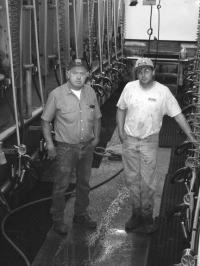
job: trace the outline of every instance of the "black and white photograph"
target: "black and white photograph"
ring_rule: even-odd
[[[200,0],[0,0],[0,266],[200,266]]]

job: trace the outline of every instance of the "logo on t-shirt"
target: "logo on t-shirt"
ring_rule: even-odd
[[[156,98],[153,98],[149,97],[148,100],[151,101],[156,102],[157,101]]]

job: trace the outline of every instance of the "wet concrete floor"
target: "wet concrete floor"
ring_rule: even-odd
[[[74,197],[67,202],[65,213],[65,221],[69,226],[69,232],[66,237],[62,237],[50,230],[47,235],[45,240],[34,261],[31,266],[103,266],[145,266],[147,263],[149,246],[151,240],[151,236],[144,234],[142,226],[138,232],[127,234],[124,230],[124,225],[131,213],[130,205],[128,201],[129,196],[124,184],[123,171],[115,179],[101,187],[90,192],[90,212],[92,217],[98,221],[98,228],[94,231],[89,231],[82,227],[72,226],[73,209]],[[99,168],[92,169],[91,187],[105,180],[119,171],[122,167],[122,163],[118,161],[111,161],[104,159]],[[158,169],[161,181],[157,190],[155,210],[153,215],[157,216],[159,212],[162,188],[165,177],[168,171],[171,149],[159,148],[158,161]],[[115,131],[112,138],[106,147],[111,147],[116,150],[120,151],[119,141]]]

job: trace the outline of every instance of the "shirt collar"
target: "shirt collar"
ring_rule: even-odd
[[[69,82],[69,80],[66,84],[65,88],[67,92],[68,93],[72,93],[72,88]],[[80,89],[84,89],[85,87],[85,83],[82,88]]]

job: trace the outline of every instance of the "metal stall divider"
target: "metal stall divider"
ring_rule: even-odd
[[[26,146],[22,142],[23,138],[21,139],[20,133],[20,129],[23,125],[24,121],[22,121],[23,117],[19,113],[17,98],[18,91],[17,90],[17,86],[23,85],[23,76],[21,72],[22,70],[22,47],[19,47],[23,44],[20,42],[22,39],[22,31],[20,32],[22,28],[22,10],[23,6],[21,1],[8,0],[5,2],[7,22],[8,42],[9,49],[10,69],[10,73],[12,84],[12,91],[14,111],[17,144],[10,148],[3,149],[6,155],[9,154],[13,154],[16,158],[15,162],[11,164],[11,174],[0,187],[0,201],[6,208],[9,212],[10,207],[6,199],[5,194],[11,191],[16,189],[24,181],[25,173],[28,171],[32,171],[34,168],[31,157],[27,154],[27,150]],[[36,20],[34,20],[35,28],[36,52],[38,58],[39,59],[38,41],[37,34],[37,29]],[[36,17],[35,0],[33,0],[32,5],[27,8],[33,11],[35,19]],[[40,88],[42,104],[42,108],[44,103],[43,104],[42,88]],[[29,73],[27,80],[31,83],[31,78]],[[38,72],[40,69],[40,63],[37,59],[38,67]],[[23,88],[20,88],[19,92],[23,93]],[[19,98],[23,100],[23,95]],[[27,92],[31,94],[31,91]],[[38,175],[36,174],[36,175],[38,179]]]
[[[187,248],[183,250],[180,265],[193,265],[200,266],[200,189],[199,176],[200,162],[199,164],[200,156],[200,86],[200,68],[199,64],[200,60],[199,56],[200,50],[200,34],[199,29],[200,25],[200,21],[198,18],[197,39],[197,49],[195,58],[188,62],[188,68],[185,74],[184,82],[186,83],[184,91],[184,94],[187,94],[187,101],[183,100],[187,105],[182,109],[188,122],[191,126],[192,132],[196,138],[197,142],[195,145],[186,140],[176,148],[177,154],[181,154],[187,150],[187,157],[185,163],[185,167],[176,171],[172,177],[171,181],[175,183],[184,182],[186,187],[187,193],[183,197],[183,202],[176,207],[174,213],[180,212],[180,221],[184,236],[188,242]]]

